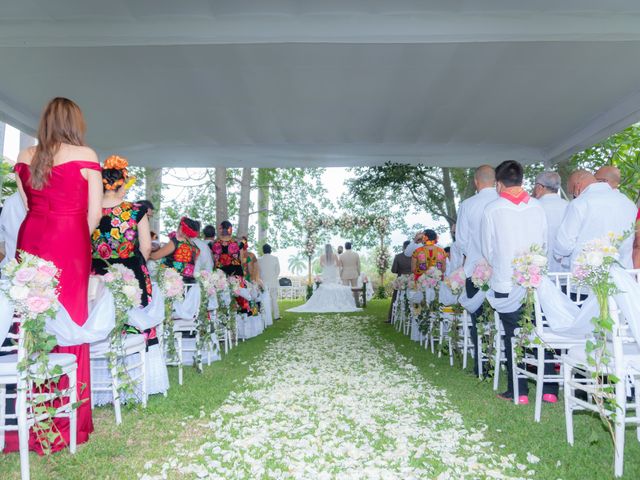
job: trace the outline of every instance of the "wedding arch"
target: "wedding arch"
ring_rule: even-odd
[[[388,217],[376,215],[355,215],[345,214],[336,218],[329,215],[322,215],[307,218],[304,225],[305,231],[305,237],[304,252],[308,261],[308,285],[312,285],[312,259],[315,254],[321,234],[325,232],[350,234],[357,230],[365,231],[378,236],[378,244],[375,249],[376,261],[376,270],[379,276],[381,288],[384,283],[384,276],[390,265],[390,254],[387,246],[390,230]]]

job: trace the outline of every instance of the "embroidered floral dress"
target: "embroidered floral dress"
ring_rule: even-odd
[[[170,240],[174,245],[175,248],[173,252],[161,260],[163,265],[173,268],[181,274],[185,283],[195,283],[194,272],[195,274],[195,264],[200,252],[199,248],[194,244],[186,240],[178,240],[173,232],[170,236]]]
[[[440,246],[429,244],[420,247],[415,250],[412,257],[417,260],[416,269],[413,273],[417,277],[423,274],[431,268],[434,267],[444,271],[446,260],[446,252]]]
[[[131,269],[138,280],[142,292],[141,305],[146,307],[151,299],[152,290],[151,282],[145,260],[139,249],[138,224],[147,212],[147,208],[142,205],[125,201],[114,207],[102,209],[103,216],[100,221],[98,228],[92,233],[92,267],[94,272],[99,275],[105,274],[109,265],[119,263]]]
[[[243,263],[241,256],[242,244],[234,240],[224,240],[218,239],[211,244],[211,246],[214,262],[214,268],[223,270],[227,276],[235,276],[244,277]]]

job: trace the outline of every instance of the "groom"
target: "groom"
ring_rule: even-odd
[[[352,244],[348,241],[345,245],[345,251],[339,256],[340,264],[341,264],[340,275],[343,284],[347,286],[356,287],[358,279],[360,275],[361,269],[360,257],[356,252],[352,251]]]

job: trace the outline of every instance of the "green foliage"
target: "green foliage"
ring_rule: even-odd
[[[0,178],[1,198],[2,200],[16,192],[17,186],[13,172],[13,168],[9,161],[5,158],[0,155]]]
[[[473,194],[474,190],[472,179],[473,171],[469,169],[460,169],[423,165],[406,165],[394,163],[388,163],[383,166],[373,167],[359,167],[351,170],[356,174],[355,178],[348,181],[349,196],[354,203],[366,209],[371,205],[379,205],[383,208],[393,205],[401,211],[428,212],[436,219],[441,218],[445,220],[451,225],[455,223],[457,216],[457,205],[459,201]]]

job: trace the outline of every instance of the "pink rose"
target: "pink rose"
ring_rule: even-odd
[[[237,243],[235,242],[231,242],[228,247],[228,250],[229,254],[233,255],[238,253],[239,251],[239,247]]]
[[[99,255],[102,259],[107,259],[111,257],[112,250],[110,246],[106,243],[103,243],[98,246],[97,251]]]
[[[48,310],[51,306],[51,301],[49,298],[41,296],[29,296],[26,301],[28,309],[32,313],[39,314],[44,312]]]
[[[122,277],[125,282],[131,282],[135,280],[135,276],[133,272],[129,269],[127,269],[122,271]]]
[[[114,273],[108,272],[103,275],[103,278],[105,282],[110,283],[114,281],[115,279]]]
[[[220,243],[218,242],[217,242],[212,245],[212,250],[215,255],[220,255],[222,252],[222,247]]]
[[[15,281],[21,284],[27,283],[34,279],[37,272],[36,268],[29,267],[25,267],[20,269],[16,272]]]
[[[57,272],[57,268],[53,265],[47,264],[43,264],[38,267],[38,271],[51,277],[51,278],[55,277],[55,276]]]
[[[538,287],[541,282],[542,276],[538,274],[533,274],[532,276],[531,274],[530,282],[533,287]]]

